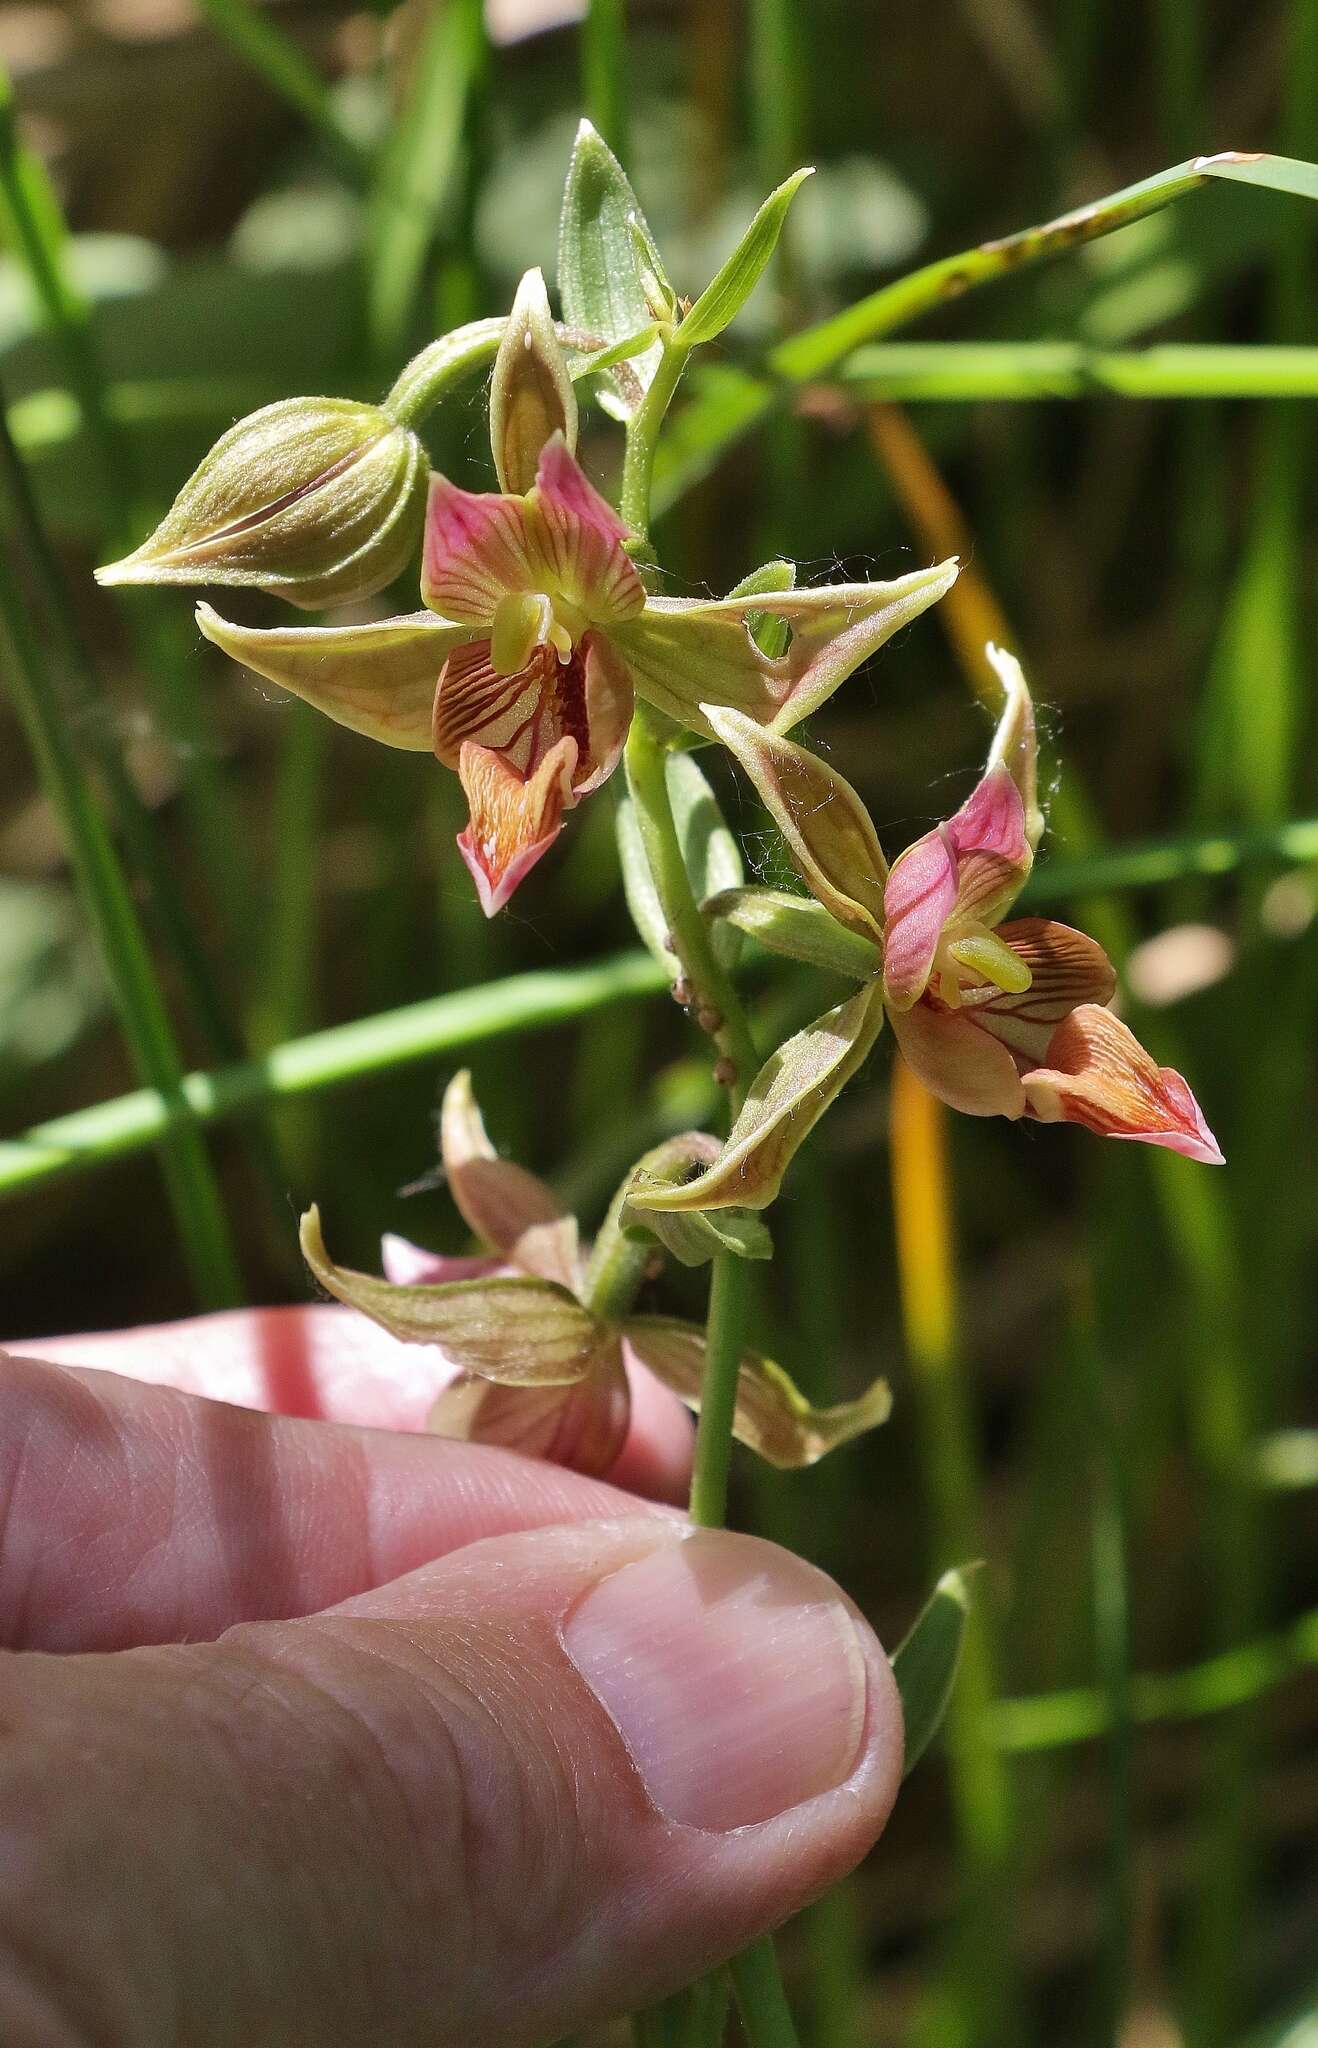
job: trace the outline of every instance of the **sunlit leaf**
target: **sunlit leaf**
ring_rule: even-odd
[[[905,1773],[909,1773],[925,1751],[941,1726],[953,1689],[969,1613],[968,1577],[974,1566],[945,1571],[930,1598],[890,1661],[902,1703],[905,1726]]]
[[[654,322],[659,309],[651,304],[646,289],[646,269],[653,270],[661,287],[667,282],[635,194],[616,158],[591,124],[583,120],[577,134],[564,191],[558,255],[560,300],[567,328],[609,346],[629,340]],[[601,403],[618,419],[631,417],[654,376],[664,351],[659,340],[606,373]],[[639,230],[647,259],[643,264],[637,238]]]
[[[706,1263],[723,1250],[740,1257],[760,1260],[772,1257],[772,1243],[766,1223],[752,1212],[726,1209],[710,1213],[645,1211],[634,1217],[629,1208],[624,1208],[623,1222],[638,1222],[684,1265],[697,1266]],[[693,1174],[712,1164],[721,1149],[719,1139],[703,1132],[686,1132],[647,1152],[636,1168],[636,1180],[640,1186],[680,1185]]]
[[[793,198],[803,182],[813,174],[809,167],[796,171],[764,202],[735,250],[696,301],[678,330],[679,344],[691,347],[712,340],[731,322],[750,295],[773,254]]]

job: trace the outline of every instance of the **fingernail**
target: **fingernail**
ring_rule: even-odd
[[[835,1588],[811,1566],[765,1542],[720,1532],[699,1530],[622,1569],[593,1588],[568,1618],[563,1636],[568,1653],[616,1726],[656,1807],[672,1821],[722,1832],[774,1817],[844,1782],[857,1763],[865,1722],[868,1675],[857,1629]]]

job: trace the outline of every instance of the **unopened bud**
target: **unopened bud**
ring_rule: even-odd
[[[536,268],[523,275],[495,362],[490,395],[490,429],[492,450],[500,486],[506,493],[523,494],[534,484],[540,453],[555,433],[562,433],[570,451],[576,449],[577,405],[567,363],[552,320],[543,274]]]
[[[427,498],[428,462],[416,435],[377,406],[343,399],[303,398],[280,401],[239,422],[215,444],[152,536],[127,558],[96,571],[101,584],[254,585],[307,609],[364,599],[383,588],[407,567],[418,546]]]
[[[712,1071],[715,1082],[720,1086],[731,1087],[737,1080],[737,1070],[734,1063],[726,1057],[721,1057],[715,1064]]]
[[[721,1012],[711,1007],[701,1007],[697,1014],[697,1022],[700,1029],[709,1035],[717,1033],[721,1028],[724,1020]]]
[[[671,993],[673,1000],[683,1008],[688,1007],[692,1000],[692,992],[689,984],[685,978],[680,978],[672,984]]]

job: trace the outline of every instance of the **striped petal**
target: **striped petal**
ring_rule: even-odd
[[[353,731],[400,749],[423,751],[430,745],[431,718],[439,676],[451,654],[471,638],[471,628],[426,612],[354,626],[251,628],[225,621],[206,603],[197,607],[196,620],[201,633],[230,656]]]
[[[622,546],[629,530],[587,479],[559,433],[548,442],[541,454],[535,486],[525,499],[527,534],[536,586],[564,599],[592,624],[606,627],[638,615],[645,605],[645,590],[638,571]]]
[[[1055,1028],[1075,1009],[1084,1004],[1106,1005],[1115,993],[1116,975],[1102,946],[1082,932],[1047,919],[1021,919],[999,926],[996,934],[1024,963],[1031,975],[1031,986],[1022,994],[993,993],[990,999],[975,1003],[970,1013],[982,1028],[993,1034],[1027,1065],[1042,1065]]]
[[[926,999],[903,1011],[891,1012],[891,1020],[899,1051],[917,1078],[933,1094],[960,1112],[979,1116],[1002,1115],[1014,1120],[1025,1112],[1026,1097],[1011,1054],[996,1038],[978,1028],[975,1010],[949,1010]]]
[[[440,473],[430,480],[421,574],[421,593],[427,607],[447,618],[488,628],[501,598],[506,594],[540,589],[532,568],[524,499],[497,493],[471,493],[461,489]]]
[[[1101,1135],[1149,1142],[1205,1163],[1223,1164],[1223,1156],[1184,1077],[1170,1068],[1159,1067],[1126,1026],[1107,1009],[1085,1004],[1072,1011],[1054,1031],[1043,1068],[1025,1073],[1023,1083],[1029,1115],[1046,1122],[1076,1122]]]
[[[631,665],[637,692],[691,730],[710,733],[700,706],[711,702],[741,711],[758,723],[784,733],[807,716],[891,637],[943,595],[957,577],[957,563],[946,562],[890,582],[836,585],[707,601],[648,597],[642,614],[617,626],[614,637]],[[751,636],[751,625],[767,613],[788,623],[792,637],[784,654],[767,656]]]
[[[484,914],[489,918],[505,906],[528,873],[552,845],[562,826],[563,814],[575,801],[571,782],[577,759],[577,742],[567,736],[552,747],[529,778],[510,767],[499,753],[469,740],[461,744],[458,773],[469,804],[470,822],[456,843],[473,878]]]

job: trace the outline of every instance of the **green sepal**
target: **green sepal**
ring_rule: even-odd
[[[809,166],[794,173],[763,203],[738,245],[696,301],[677,331],[677,345],[689,348],[710,341],[722,332],[745,304],[774,253],[792,200],[802,183],[813,174]]]
[[[661,286],[667,282],[640,206],[619,162],[591,124],[583,119],[575,141],[564,191],[558,251],[559,289],[565,325],[575,333],[597,339],[607,348],[636,336],[657,318],[645,285],[645,270],[652,270]],[[604,372],[599,399],[605,410],[624,422],[633,415],[654,377],[664,351],[658,337],[642,352]]]
[[[877,1379],[855,1400],[820,1409],[809,1402],[780,1365],[750,1350],[743,1352],[739,1367],[734,1426],[735,1437],[778,1470],[802,1469],[862,1433],[885,1422],[891,1411],[891,1393],[885,1380]],[[622,1332],[635,1357],[685,1403],[699,1412],[704,1381],[706,1338],[704,1329],[676,1318],[643,1315],[628,1318]]]
[[[720,1141],[711,1135],[692,1131],[671,1138],[644,1155],[625,1184],[619,1218],[629,1236],[643,1233],[647,1239],[655,1239],[684,1266],[705,1265],[723,1250],[752,1261],[772,1258],[772,1239],[764,1220],[748,1211],[727,1208],[716,1213],[633,1211],[628,1201],[631,1187],[680,1186],[692,1173],[710,1166],[720,1153]]]
[[[731,926],[774,952],[862,982],[873,978],[881,966],[880,948],[841,924],[815,899],[763,887],[750,886],[726,890],[702,903],[706,917]]]
[[[930,1598],[890,1661],[902,1703],[906,1732],[904,1774],[910,1773],[939,1730],[952,1694],[969,1615],[969,1578],[978,1565],[950,1569],[941,1576]]]
[[[598,1367],[617,1338],[613,1328],[594,1316],[565,1287],[539,1278],[498,1276],[432,1285],[399,1285],[334,1264],[324,1245],[318,1210],[313,1206],[302,1218],[300,1236],[303,1254],[317,1280],[338,1300],[359,1310],[402,1342],[436,1344],[461,1371],[506,1386],[569,1386],[577,1383]]]

